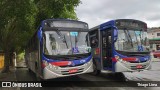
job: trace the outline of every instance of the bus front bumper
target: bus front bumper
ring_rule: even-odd
[[[150,70],[151,69],[151,65],[152,61],[150,60],[146,61],[148,62],[139,63],[135,63],[125,62],[126,63],[118,61],[117,61],[115,65],[115,72],[133,72],[137,71]],[[141,68],[137,68],[138,65],[141,65],[143,67]]]
[[[76,75],[80,74],[93,72],[93,63],[91,59],[90,61],[82,65],[73,67],[57,67],[57,69],[56,70],[52,68],[48,67],[48,66],[43,69],[43,79],[51,79],[60,77],[64,77],[69,76]],[[70,73],[69,70],[74,70],[75,69],[79,71],[72,73]]]

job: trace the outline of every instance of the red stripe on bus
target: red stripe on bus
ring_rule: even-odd
[[[128,61],[136,61],[136,58],[130,57],[128,58],[122,58],[123,60]]]
[[[69,65],[69,61],[61,61],[59,62],[51,62],[52,65],[59,66],[65,66]]]
[[[113,63],[114,62],[117,62],[116,58],[112,58]]]
[[[44,68],[46,67],[44,63],[41,64],[43,69]]]

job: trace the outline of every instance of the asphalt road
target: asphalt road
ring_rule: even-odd
[[[148,88],[142,87],[111,87],[113,86],[94,87],[95,82],[94,81],[101,81],[105,81],[103,82],[107,84],[106,85],[111,83],[116,86],[116,85],[118,86],[124,84],[121,82],[117,82],[120,81],[125,81],[126,84],[129,81],[160,81],[160,62],[153,62],[152,65],[152,70],[148,71],[137,72],[131,73],[124,73],[119,76],[118,76],[114,74],[108,73],[110,74],[104,73],[100,74],[99,76],[95,76],[90,74],[86,74],[74,76],[62,78],[60,78],[49,80],[47,81],[61,81],[62,86],[64,85],[63,81],[70,81],[70,83],[68,87],[61,87],[43,88],[20,88],[20,90],[32,90],[30,89],[37,90],[104,90],[108,89],[117,90],[160,90],[160,87],[146,87]],[[16,73],[16,77],[18,81],[36,81],[36,78],[34,74],[29,72],[27,68],[17,68]],[[92,83],[93,87],[81,87],[77,86],[74,82],[71,81],[87,81],[85,82],[89,81],[93,81]]]

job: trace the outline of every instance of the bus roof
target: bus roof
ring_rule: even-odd
[[[90,28],[90,31],[100,28],[107,26],[115,26],[116,24],[116,22],[126,21],[127,22],[133,22],[143,24],[145,26],[146,26],[147,29],[147,24],[144,22],[139,20],[133,19],[114,19],[116,20],[111,20],[103,23],[99,25],[92,28]]]
[[[80,21],[76,20],[64,19],[45,19],[47,20],[43,20],[41,23],[42,28],[46,30],[54,30],[52,29],[56,30],[54,29],[60,30],[64,29],[66,30],[69,29],[67,30],[74,29],[78,29],[76,30],[80,29],[78,30],[83,29],[88,29],[88,24],[85,22]]]
[[[76,20],[70,19],[64,19],[60,18],[54,19],[55,18],[51,19],[46,19],[41,22],[53,21],[68,21],[79,22],[87,24],[86,22]]]

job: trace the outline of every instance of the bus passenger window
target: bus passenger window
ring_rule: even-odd
[[[92,37],[91,40],[91,47],[93,47],[93,48],[98,46],[98,41],[96,37]]]
[[[91,47],[94,48],[98,47],[98,30],[93,30],[95,31],[91,31],[89,34],[91,35],[89,35]]]

